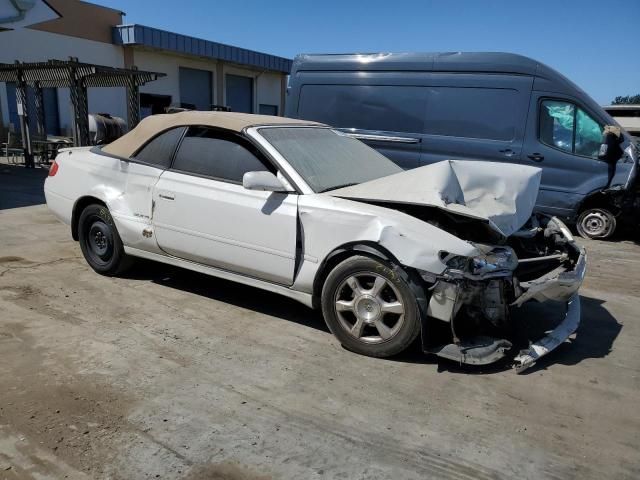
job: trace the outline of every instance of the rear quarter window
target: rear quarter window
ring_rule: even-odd
[[[180,139],[185,129],[184,127],[178,127],[164,132],[156,136],[141,148],[133,157],[136,160],[165,169],[169,167],[178,142]]]

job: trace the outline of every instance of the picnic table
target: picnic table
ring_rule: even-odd
[[[38,157],[40,164],[49,164],[54,159],[57,154],[59,149],[73,146],[73,140],[67,137],[57,136],[53,136],[49,135],[44,139],[33,140],[32,144],[34,148],[34,155]]]

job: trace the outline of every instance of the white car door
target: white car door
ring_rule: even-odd
[[[297,194],[245,190],[242,185],[242,177],[247,171],[275,170],[249,142],[232,133],[204,127],[190,127],[183,139],[175,156],[172,168],[162,174],[154,189],[155,208],[153,216],[154,230],[159,247],[170,255],[258,278],[289,285],[293,283],[296,250]]]
[[[125,245],[131,247],[154,251],[157,247],[154,240],[143,236],[144,229],[151,225],[153,188],[160,176],[163,170],[169,167],[178,142],[185,130],[184,126],[164,132],[152,139],[133,156],[130,161],[122,160],[100,172],[105,177],[105,181],[110,181],[121,188],[122,192],[113,197],[110,204],[111,213],[116,221],[120,235]],[[117,167],[115,172],[113,166]]]

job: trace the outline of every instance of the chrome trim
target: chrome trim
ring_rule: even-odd
[[[393,143],[414,144],[422,142],[420,138],[410,137],[405,137],[393,136],[377,134],[371,134],[355,133],[347,131],[340,129],[341,132],[347,136],[360,140],[379,141]]]

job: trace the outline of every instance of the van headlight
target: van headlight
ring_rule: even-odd
[[[481,245],[476,245],[483,253],[477,256],[469,257],[457,255],[444,251],[439,252],[441,261],[450,269],[474,275],[483,275],[498,272],[511,272],[516,269],[518,263],[518,259],[514,251],[509,247],[488,247]]]

